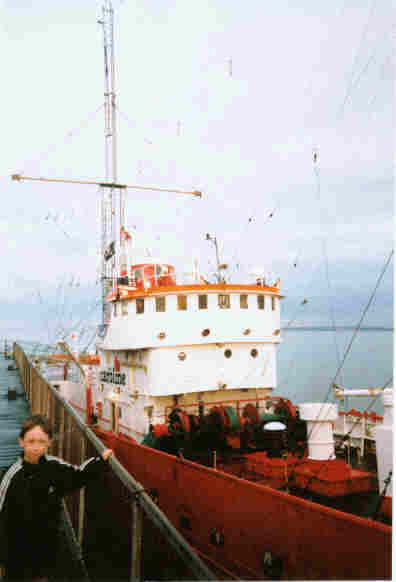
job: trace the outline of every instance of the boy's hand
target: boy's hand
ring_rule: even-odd
[[[102,453],[102,457],[104,461],[107,461],[110,456],[113,455],[113,450],[111,449],[104,449],[104,451]]]

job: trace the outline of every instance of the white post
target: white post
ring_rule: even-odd
[[[337,418],[338,414],[337,405],[326,403],[306,403],[299,405],[300,419],[307,421],[308,445],[308,455],[309,459],[318,460],[327,460],[335,458],[335,450],[332,424]]]
[[[375,427],[374,431],[376,443],[377,468],[379,492],[382,492],[384,488],[384,482],[393,468],[393,388],[388,388],[383,390],[384,413],[383,424]],[[388,486],[386,497],[392,497],[392,486]]]

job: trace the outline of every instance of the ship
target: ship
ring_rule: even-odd
[[[105,43],[107,177],[99,186],[102,191],[102,321],[98,327],[95,354],[77,355],[65,342],[58,344],[64,351],[36,361],[66,400],[72,405],[129,472],[138,480],[192,547],[221,579],[266,580],[391,580],[392,560],[392,388],[382,390],[385,416],[367,419],[375,445],[376,471],[371,471],[347,458],[345,445],[357,420],[350,414],[341,419],[336,403],[308,402],[298,405],[277,394],[276,355],[281,340],[281,282],[257,271],[249,283],[231,283],[227,278],[227,266],[221,263],[215,238],[208,234],[207,239],[215,244],[217,266],[215,280],[209,282],[196,266],[188,281],[179,276],[170,258],[140,256],[126,227],[124,189],[128,186],[118,183],[116,168],[108,169],[115,158],[115,100],[111,1],[105,0],[102,20]],[[201,192],[193,190],[189,193],[198,197]]]

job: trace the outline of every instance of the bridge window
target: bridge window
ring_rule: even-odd
[[[265,296],[263,295],[258,295],[257,298],[258,309],[264,309],[265,307]]]
[[[128,313],[128,305],[127,301],[122,301],[121,304],[121,314],[123,315],[127,315]]]
[[[136,299],[136,313],[139,314],[144,313],[144,299],[142,298],[138,299]]]
[[[208,296],[205,294],[202,294],[198,295],[198,303],[199,309],[207,309],[208,303]]]
[[[136,268],[134,271],[134,275],[137,283],[143,279],[143,269],[141,268]]]
[[[187,296],[185,295],[178,295],[177,298],[177,306],[178,310],[187,310]]]
[[[240,295],[240,308],[243,309],[247,309],[248,307],[248,295],[244,294],[245,295]]]
[[[166,306],[165,297],[156,297],[155,299],[156,307],[156,311],[159,312],[165,312],[166,308]]]
[[[224,309],[229,309],[230,307],[230,296],[228,295],[218,295],[218,304],[219,308]]]

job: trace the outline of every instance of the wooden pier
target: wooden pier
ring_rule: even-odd
[[[66,499],[66,520],[70,520],[72,530],[65,525],[65,531],[76,539],[70,540],[77,548],[77,564],[82,572],[78,578],[98,581],[139,580],[217,580],[214,575],[170,522],[143,488],[114,457],[110,457],[108,471],[98,481]],[[30,361],[20,346],[14,343],[13,352],[25,393],[33,414],[40,413],[48,417],[55,431],[51,453],[79,466],[87,458],[101,454],[104,448],[102,443],[55,388],[48,383]],[[60,575],[60,579],[77,579],[70,577]]]
[[[11,358],[1,354],[0,357],[0,472],[15,462],[21,451],[18,442],[19,431],[24,421],[30,413],[29,406],[24,396],[24,391],[15,363]]]

